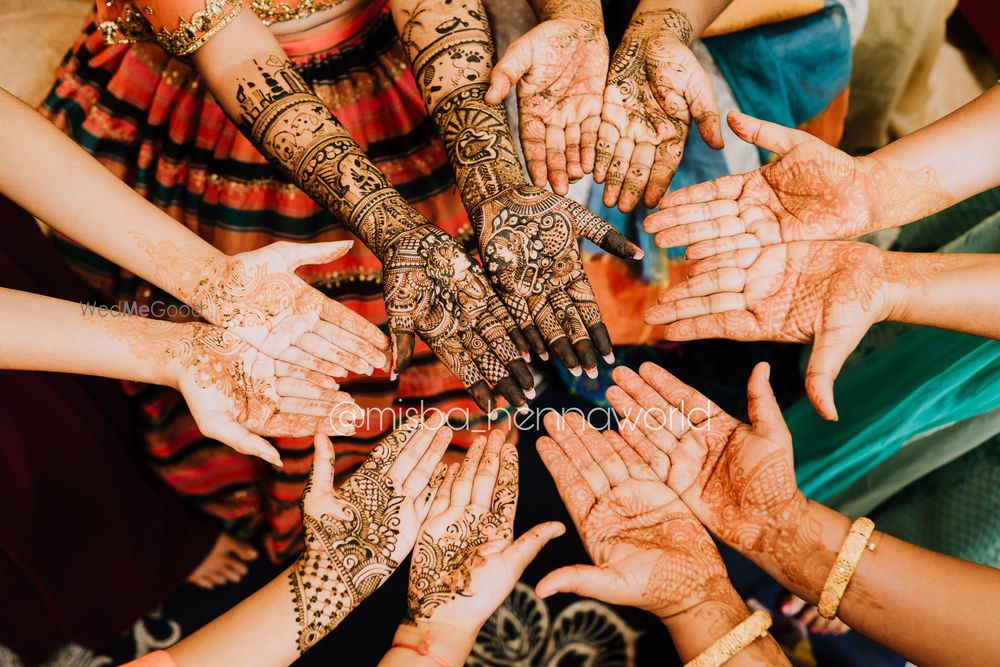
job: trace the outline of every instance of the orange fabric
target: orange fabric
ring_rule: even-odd
[[[849,88],[845,89],[833,99],[825,110],[809,121],[801,125],[799,129],[807,132],[833,146],[839,145],[844,132],[845,123],[850,95]]]
[[[175,663],[166,651],[156,651],[121,666],[124,667],[176,667]]]
[[[123,20],[132,12],[138,12],[154,31],[158,33],[163,30],[175,31],[183,25],[192,25],[192,38],[197,39],[219,24],[232,9],[243,4],[243,0],[111,0],[110,2],[100,1],[96,3],[98,23]],[[290,4],[299,4],[294,1]]]
[[[701,35],[705,37],[731,33],[763,25],[790,20],[820,11],[824,6],[824,0],[734,0]]]

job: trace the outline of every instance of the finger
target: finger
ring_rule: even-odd
[[[752,314],[744,310],[734,310],[718,314],[705,315],[688,319],[680,320],[667,325],[664,330],[664,339],[672,341],[683,341],[722,338],[741,341],[763,340],[763,333],[758,322]]]
[[[691,77],[688,84],[684,89],[683,93],[688,105],[691,115],[698,127],[699,132],[707,145],[715,149],[720,149],[724,147],[719,111],[712,84],[707,74],[702,67],[698,66],[690,70]]]
[[[645,427],[668,430],[675,438],[680,438],[690,429],[691,423],[682,405],[673,402],[674,397],[682,402],[686,399],[693,398],[691,394],[678,394],[678,388],[655,370],[660,368],[652,364],[644,372],[657,383],[654,384],[643,375],[643,368],[648,364],[642,364],[639,374],[626,367],[617,367],[612,373],[612,378],[616,385],[630,397],[643,410],[649,414],[651,421],[644,419],[635,423],[649,436],[649,430]]]
[[[659,303],[664,304],[699,297],[709,296],[729,292],[740,293],[745,289],[747,278],[747,270],[738,268],[722,268],[715,271],[699,274],[683,282],[673,285],[662,293],[659,298]]]
[[[348,352],[329,341],[324,337],[311,332],[304,332],[295,342],[296,346],[311,354],[361,375],[369,375],[375,368],[362,357],[356,354]]]
[[[593,213],[578,203],[568,200],[566,205],[570,212],[574,227],[577,235],[590,240],[609,253],[624,259],[642,259],[644,254],[640,247],[630,241],[609,223]]]
[[[501,465],[490,506],[491,512],[502,516],[512,532],[519,491],[519,469],[518,452],[516,443],[508,441],[506,434],[501,433],[501,437],[504,438],[500,453]]]
[[[643,223],[643,229],[648,233],[655,233],[679,227],[688,228],[694,223],[700,223],[712,220],[739,216],[741,212],[737,201],[729,199],[713,199],[691,203],[686,203],[678,205],[672,204],[665,208],[661,203],[661,210],[646,217]],[[667,195],[662,202],[677,197],[690,188],[686,188]]]
[[[310,353],[297,346],[288,346],[280,353],[276,359],[301,368],[325,375],[332,378],[345,377],[349,374],[347,368]]]
[[[653,208],[666,192],[679,166],[683,154],[684,142],[687,132],[687,126],[681,124],[675,138],[665,140],[655,147],[655,154],[650,171],[649,180],[645,192],[645,202],[648,208]]]
[[[602,433],[603,438],[615,451],[625,466],[628,478],[637,480],[662,481],[647,462],[640,455],[619,433],[610,430]]]
[[[550,437],[542,436],[536,443],[536,448],[543,463],[551,474],[561,498],[575,526],[579,529],[584,519],[597,500],[588,485],[554,440]]]
[[[246,564],[234,558],[230,558],[223,561],[223,566],[230,576],[230,580],[234,583],[239,581],[248,573],[249,569]]]
[[[439,464],[451,441],[452,433],[451,428],[442,428],[433,434],[428,446],[405,480],[402,487],[403,493],[407,496],[416,496],[428,486]]]
[[[688,245],[709,239],[716,239],[733,236],[746,232],[746,226],[742,218],[734,215],[727,215],[718,218],[676,226],[656,233],[655,242],[660,247],[675,247]]]
[[[628,470],[620,456],[610,442],[599,432],[588,424],[581,415],[574,413],[568,413],[565,418],[568,426],[590,454],[608,481],[613,486],[623,482],[629,477]]]
[[[574,303],[594,348],[608,363],[612,363],[614,359],[610,337],[607,327],[602,320],[602,315],[593,289],[585,272],[581,271],[576,279],[566,287],[566,292]]]
[[[688,268],[688,276],[692,277],[720,269],[730,267],[745,269],[749,268],[759,257],[761,253],[760,248],[747,248],[738,250],[728,251],[700,260]]]
[[[656,148],[650,143],[639,143],[633,150],[622,187],[622,191],[619,201],[619,209],[624,212],[631,212],[642,198],[647,185],[650,181],[651,170],[656,152]],[[656,199],[652,202],[655,206]]]
[[[353,403],[353,399],[348,393],[325,388],[308,381],[295,378],[279,377],[275,379],[275,389],[279,396],[321,400],[336,405],[342,403]]]
[[[491,71],[490,80],[490,86],[486,93],[485,100],[487,104],[499,104],[503,102],[512,88],[524,75],[531,67],[533,61],[530,41],[522,37],[510,43]]]
[[[600,184],[605,182],[606,176],[610,166],[615,148],[620,136],[616,127],[610,123],[602,121],[599,126],[595,148],[595,162],[593,172],[595,182]]]
[[[659,450],[669,456],[677,445],[679,436],[675,435],[675,431],[682,434],[686,431],[688,423],[685,419],[670,408],[654,407],[647,409],[638,403],[635,399],[619,386],[611,386],[606,392],[606,398],[623,421],[621,431],[625,434],[629,428],[637,429]]]
[[[487,443],[479,462],[473,478],[471,497],[471,504],[485,510],[491,508],[494,490],[497,483],[497,478],[500,471],[500,458],[501,448],[504,444],[505,434],[497,428],[487,434]]]
[[[766,437],[787,438],[790,442],[790,435],[779,405],[769,382],[770,372],[770,365],[764,361],[756,365],[750,377],[747,390],[749,418],[755,431]]]
[[[707,315],[726,313],[734,311],[747,311],[746,301],[743,293],[720,293],[707,296],[682,299],[654,306],[648,309],[644,315],[644,322],[652,325],[673,323],[678,320],[689,320]]]
[[[307,496],[317,493],[321,495],[328,493],[334,488],[335,476],[335,451],[332,443],[327,435],[317,434],[314,438],[314,455],[309,480],[305,494]]]
[[[736,134],[742,140],[779,155],[784,155],[801,143],[815,140],[812,135],[802,131],[785,127],[771,122],[761,120],[740,112],[730,111],[727,119],[730,126]]]
[[[318,400],[278,396],[277,405],[279,412],[288,415],[296,415],[325,418],[329,416],[338,406],[330,402]]]
[[[569,179],[574,180],[582,178],[586,173],[582,165],[581,152],[581,128],[579,124],[573,123],[566,126],[565,133],[566,152],[565,156],[566,162],[566,171]]]
[[[639,429],[636,425],[628,421],[623,421],[620,425],[619,435],[630,445],[632,450],[638,454],[652,471],[658,480],[666,483],[670,470],[670,460],[667,454],[649,440]]]
[[[618,203],[625,177],[635,145],[631,139],[626,137],[620,137],[615,146],[614,152],[606,173],[604,183],[603,204],[609,208],[614,206]]]
[[[568,370],[575,376],[579,377],[582,373],[579,361],[550,301],[543,295],[533,295],[528,298],[528,304],[540,333],[549,346]]]
[[[262,437],[252,433],[240,424],[233,421],[206,425],[196,418],[196,422],[203,435],[219,441],[240,453],[258,457],[278,467],[283,467],[278,451]]]
[[[525,163],[532,183],[538,187],[545,187],[547,176],[545,135],[546,137],[546,125],[538,116],[524,112],[520,120],[520,132],[522,148],[525,158]]]
[[[573,466],[577,469],[595,497],[600,497],[606,494],[611,488],[611,483],[596,459],[597,454],[590,451],[580,439],[576,432],[569,425],[569,418],[576,416],[572,413],[565,415],[558,415],[552,411],[545,415],[543,422],[550,437],[557,443]]]
[[[525,327],[522,331],[526,340],[527,340],[533,351],[542,361],[547,361],[549,357],[547,348],[538,327],[533,324]]]
[[[439,410],[433,409],[426,416],[420,426],[399,444],[394,463],[389,467],[386,473],[391,478],[401,487],[414,472],[433,442],[441,431],[445,432],[440,436],[446,440],[450,440],[451,434],[449,429],[444,427],[445,420],[443,415]],[[426,478],[420,487],[427,483]]]
[[[453,488],[460,466],[456,462],[448,466],[443,480],[437,489],[433,503],[431,505],[428,516],[438,516],[446,511],[450,505]]]
[[[665,210],[675,207],[689,204],[704,203],[719,200],[728,200],[735,203],[741,196],[751,174],[742,174],[726,176],[706,182],[685,187],[665,195],[659,202],[659,208]],[[707,219],[718,216],[713,215],[699,219]]]
[[[379,327],[356,312],[332,299],[324,297],[320,312],[321,320],[354,336],[351,340],[364,342],[374,347],[385,356],[390,348],[389,340]],[[352,349],[336,341],[332,341],[347,350]],[[380,368],[385,367],[376,365],[377,359],[371,359],[372,364]],[[365,354],[369,353],[366,349]]]
[[[349,355],[355,356],[372,368],[387,368],[388,358],[388,342],[384,334],[375,326],[368,323],[373,331],[369,331],[362,336],[340,326],[321,319],[314,325],[313,332],[332,345]],[[381,350],[375,345],[385,345]]]
[[[507,368],[511,376],[517,383],[526,398],[531,399],[535,397],[534,383],[534,379],[526,362],[522,359],[515,359],[507,364]]]
[[[727,238],[707,240],[693,244],[686,249],[685,254],[686,259],[698,260],[726,252],[748,249],[758,248],[762,245],[759,237],[754,234],[740,234]]]
[[[580,144],[581,166],[584,173],[591,173],[595,171],[595,165],[597,154],[596,148],[598,141],[598,130],[601,124],[601,120],[599,115],[594,115],[584,120],[580,127]]]
[[[353,240],[307,243],[297,243],[282,241],[280,251],[288,259],[291,270],[301,266],[326,264],[334,261],[344,256],[353,246]]]
[[[380,441],[366,460],[366,464],[374,463],[374,469],[377,474],[388,475],[398,457],[416,435],[425,429],[425,422],[431,415],[418,414],[410,417],[401,425]],[[394,477],[401,482],[409,473],[412,468],[412,459],[400,468]]]
[[[820,330],[816,334],[806,373],[805,382],[806,392],[818,413],[825,419],[836,422],[839,418],[834,399],[834,382],[847,358],[860,342],[866,330],[866,326],[850,326],[842,325]]]
[[[656,364],[645,362],[639,367],[639,375],[646,384],[662,397],[672,406],[678,409],[694,425],[699,425],[708,420],[717,416],[729,418],[727,414],[706,396]]]
[[[547,522],[535,526],[527,531],[505,549],[503,553],[510,560],[511,568],[518,579],[527,567],[537,556],[543,547],[550,541],[565,534],[566,528],[561,522]]]
[[[275,360],[275,377],[279,379],[286,378],[301,380],[310,384],[318,386],[328,390],[335,391],[339,389],[340,385],[333,377],[283,361]]]
[[[535,589],[538,596],[543,599],[557,593],[571,593],[586,597],[612,602],[615,597],[614,592],[620,585],[618,579],[603,569],[589,565],[573,565],[560,568],[548,574],[540,580]]]
[[[408,314],[395,314],[391,312],[388,315],[392,357],[392,379],[407,368],[411,362],[415,342],[412,316]]]
[[[596,378],[598,374],[596,353],[588,335],[587,329],[574,302],[563,289],[552,289],[549,294],[549,301],[567,337],[572,344],[574,356],[589,377]]]
[[[481,435],[473,440],[462,462],[451,492],[451,507],[464,507],[470,504],[471,500],[475,475],[487,444],[487,438]]]
[[[430,479],[426,486],[415,495],[417,496],[414,502],[414,510],[417,516],[417,519],[422,525],[429,515],[437,496],[438,490],[443,482],[449,465],[439,461],[431,474]]]
[[[569,180],[566,161],[566,138],[564,129],[555,125],[551,125],[546,128],[545,138],[546,142],[546,166],[548,174],[548,179],[552,186],[553,191],[560,195],[564,195],[568,192]]]

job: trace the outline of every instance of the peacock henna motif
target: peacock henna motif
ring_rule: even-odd
[[[240,81],[237,97],[242,109],[241,125],[265,154],[303,189],[345,223],[382,261],[387,313],[395,359],[395,372],[402,371],[411,360],[415,335],[420,335],[455,375],[463,381],[482,410],[494,410],[491,388],[514,405],[522,405],[533,382],[521,355],[527,348],[508,313],[502,308],[477,264],[449,237],[425,219],[401,198],[286,60],[273,56],[255,64],[259,75]],[[484,149],[473,136],[466,143],[471,154]]]

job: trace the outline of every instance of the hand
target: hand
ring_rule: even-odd
[[[624,212],[632,211],[643,196],[647,208],[653,208],[665,192],[680,162],[689,126],[693,117],[706,144],[717,149],[723,146],[718,110],[710,81],[689,47],[692,30],[689,19],[681,11],[671,8],[666,10],[640,11],[632,19],[611,61],[608,83],[606,87],[596,150],[595,181],[605,184],[603,204],[610,207],[616,204]]]
[[[471,644],[483,624],[509,594],[527,566],[548,541],[564,533],[564,527],[558,522],[541,523],[513,542],[513,523],[518,495],[518,459],[516,445],[506,442],[503,431],[496,430],[474,441],[461,465],[452,464],[442,482],[415,546],[411,562],[406,626],[411,626],[422,636],[433,628],[435,636],[466,637]]]
[[[644,317],[648,324],[666,324],[665,337],[671,340],[717,338],[815,343],[806,374],[806,391],[819,414],[828,419],[837,419],[833,396],[833,382],[847,357],[873,323],[887,319],[895,303],[904,299],[898,287],[915,285],[928,279],[913,266],[893,263],[891,256],[866,243],[817,241],[800,242],[728,252],[703,260],[690,268],[688,281],[669,287]],[[938,263],[929,256],[922,269],[932,273]]]
[[[282,465],[277,451],[260,436],[299,437],[323,433],[348,436],[354,432],[353,423],[364,414],[347,393],[337,391],[337,384],[328,377],[273,359],[233,333],[215,326],[197,323],[179,325],[162,322],[163,362],[172,364],[176,370],[176,384],[186,400],[197,425],[205,436],[218,440],[242,453],[258,456],[277,466]],[[177,327],[183,327],[183,336],[177,337]]]
[[[490,386],[515,406],[523,405],[528,397],[534,397],[533,379],[522,356],[527,354],[527,346],[510,316],[488,283],[479,265],[450,237],[427,221],[402,233],[390,242],[383,259],[384,294],[394,353],[394,372],[401,372],[410,364],[416,332],[451,371],[463,382],[476,402],[485,412],[494,416],[495,405]]]
[[[305,244],[278,242],[259,249],[194,265],[179,258],[169,262],[172,267],[182,267],[180,283],[187,286],[185,300],[202,310],[202,316],[208,321],[235,333],[274,359],[294,364],[304,369],[333,377],[344,377],[350,371],[368,375],[376,368],[388,368],[388,340],[376,326],[307,284],[295,274],[295,269],[303,265],[328,263],[344,255],[351,248],[352,241]],[[168,249],[156,248],[161,259]]]
[[[817,561],[816,536],[808,533],[809,522],[803,520],[808,503],[796,484],[793,462],[792,440],[769,383],[770,368],[765,362],[757,365],[750,378],[747,391],[751,425],[745,424],[725,413],[709,399],[658,366],[647,362],[641,365],[638,374],[622,366],[615,369],[612,376],[616,386],[609,389],[606,397],[624,422],[620,433],[628,442],[647,441],[654,443],[638,451],[647,461],[658,462],[664,454],[670,459],[666,482],[692,512],[717,537],[767,569],[774,563],[794,582],[824,580],[830,563]]]
[[[473,224],[479,232],[480,249],[485,271],[536,353],[546,360],[546,342],[570,371],[579,376],[581,363],[591,377],[597,377],[595,350],[607,359],[613,359],[610,339],[592,288],[582,267],[577,238],[582,235],[619,257],[640,259],[644,253],[610,225],[575,202],[534,186],[526,185],[510,188],[487,200],[473,213]]]
[[[501,104],[513,85],[517,84],[520,138],[530,176],[535,186],[544,187],[547,178],[557,194],[566,195],[570,181],[581,178],[594,169],[596,143],[609,60],[609,49],[600,14],[592,18],[560,18],[543,21],[509,45],[492,70],[491,86],[484,100],[490,104]]]
[[[302,510],[305,527],[305,550],[293,566],[289,576],[299,623],[299,651],[303,652],[320,640],[387,579],[411,550],[432,503],[435,491],[444,475],[444,465],[439,463],[451,439],[451,430],[444,426],[444,417],[437,411],[426,419],[410,419],[380,442],[361,466],[339,489],[334,489],[334,453],[329,439],[322,435],[315,436],[316,451],[312,472],[303,497]]]
[[[929,172],[909,172],[888,167],[871,157],[854,158],[803,131],[791,129],[731,111],[727,121],[739,138],[779,155],[778,161],[746,174],[727,176],[670,193],[659,203],[662,210],[646,218],[644,231],[656,234],[655,243],[660,247],[689,246],[686,254],[689,259],[700,259],[731,250],[760,247],[793,241],[851,239],[868,232],[904,223],[948,205],[952,200]]]
[[[636,606],[667,620],[705,602],[731,599],[732,589],[722,559],[704,527],[672,490],[629,444],[613,431],[601,433],[588,426],[581,416],[571,413],[562,417],[551,412],[544,421],[549,435],[538,440],[538,451],[549,470],[595,566],[577,565],[558,569],[542,579],[535,589],[543,599],[557,592],[571,592],[616,604]]]

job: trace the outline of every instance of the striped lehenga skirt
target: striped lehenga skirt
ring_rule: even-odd
[[[106,45],[92,21],[67,55],[41,111],[131,187],[227,254],[254,249],[278,240],[329,241],[355,238],[340,223],[269,165],[213,100],[196,69],[186,62],[169,56],[154,44]],[[351,17],[308,32],[309,37],[282,37],[282,44],[296,68],[404,197],[426,217],[465,242],[472,240],[469,222],[457,194],[447,156],[420,97],[384,0]],[[285,465],[281,470],[240,454],[200,434],[180,393],[167,387],[129,384],[145,425],[147,454],[152,466],[172,487],[206,511],[227,521],[241,537],[261,532],[270,555],[277,560],[295,552],[302,528],[298,505],[312,459],[311,439],[275,439]],[[451,414],[467,410],[478,419],[482,417],[459,383],[421,343],[412,367],[394,382],[379,371],[372,377],[350,377],[342,384],[363,407],[385,411],[437,407]],[[385,328],[386,319],[378,260],[358,241],[349,255],[328,265],[308,268],[301,276],[333,298]],[[57,236],[55,241],[71,265],[110,302],[170,300],[167,294],[70,241]],[[389,418],[372,420],[353,437],[336,441],[338,472],[356,466],[393,423]],[[457,445],[467,444],[469,432],[456,436]]]

